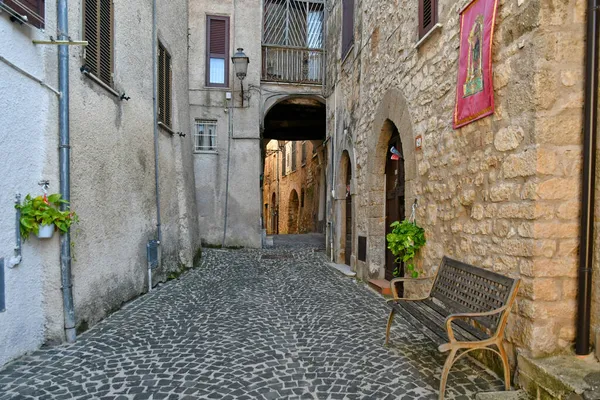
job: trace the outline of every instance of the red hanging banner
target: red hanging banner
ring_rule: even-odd
[[[474,0],[460,12],[460,42],[457,89],[453,126],[456,129],[494,113],[494,97],[492,75],[492,44],[497,5],[497,0]]]

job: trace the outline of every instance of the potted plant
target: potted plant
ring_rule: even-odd
[[[419,249],[425,245],[426,241],[424,229],[419,226],[414,222],[407,220],[394,222],[389,226],[394,230],[386,236],[388,248],[396,258],[395,260],[398,264],[394,270],[394,276],[400,276],[400,263],[404,262],[406,267],[406,271],[412,278],[417,278],[419,274],[413,262],[415,256]]]
[[[68,209],[64,211],[60,211],[60,205],[69,203],[62,199],[60,194],[45,195],[34,197],[28,194],[22,204],[15,205],[15,208],[19,209],[21,213],[20,222],[20,231],[24,239],[27,239],[32,232],[40,238],[51,238],[55,229],[65,233],[73,223],[78,221],[78,216],[72,211]]]

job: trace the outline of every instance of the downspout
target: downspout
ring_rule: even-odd
[[[595,177],[596,154],[597,114],[598,102],[597,98],[598,90],[598,0],[587,0],[587,7],[586,57],[585,72],[584,134],[583,153],[582,194],[581,228],[580,233],[578,304],[576,351],[576,355],[588,355],[590,350],[590,335],[593,251]]]
[[[152,7],[152,41],[153,73],[153,119],[154,141],[155,165],[155,194],[156,202],[157,224],[157,239],[159,247],[159,265],[160,263],[160,246],[162,241],[161,218],[160,193],[159,178],[160,174],[159,163],[159,142],[158,119],[158,102],[157,67],[158,69],[157,60],[157,4],[156,0],[153,0]]]
[[[59,160],[60,194],[65,201],[70,202],[70,149],[69,116],[69,45],[58,45],[58,59],[59,89],[61,94],[59,98]],[[64,318],[64,328],[67,341],[71,343],[76,340],[75,317],[72,289],[71,270],[71,252],[70,227],[61,235],[60,242],[61,281],[63,298]],[[57,17],[58,39],[68,41],[68,7],[67,0],[58,0],[57,7]],[[60,209],[64,212],[69,205],[61,204]]]
[[[224,222],[222,243],[222,247],[225,247],[227,229],[228,209],[229,185],[230,166],[230,162],[231,144],[233,137],[233,109],[234,111],[233,102],[233,92],[231,98],[232,99],[228,99],[229,104],[228,117],[228,146],[227,155],[226,178],[225,196],[224,215]]]

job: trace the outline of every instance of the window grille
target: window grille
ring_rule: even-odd
[[[158,114],[158,120],[167,126],[172,127],[172,73],[171,56],[159,41],[158,64],[158,103],[159,107]]]
[[[107,85],[112,87],[114,68],[113,62],[114,44],[114,9],[112,0],[84,0],[84,37],[88,44],[85,49],[85,66],[88,72],[94,75]]]
[[[200,120],[196,120],[195,127],[195,151],[216,151],[217,149],[216,145],[217,133],[217,121]]]

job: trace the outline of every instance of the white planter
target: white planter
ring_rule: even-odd
[[[46,225],[39,224],[39,230],[37,236],[40,239],[45,239],[52,238],[55,228],[54,224]]]

